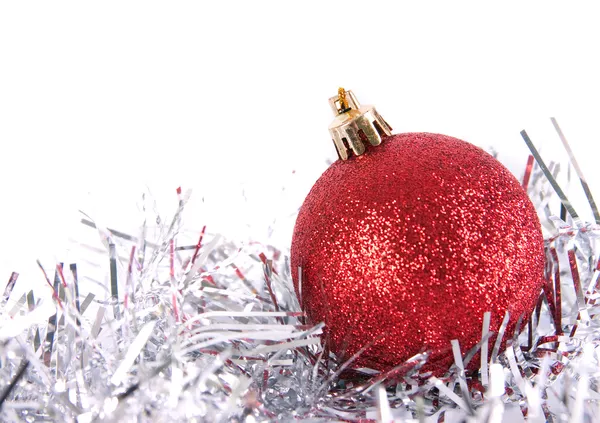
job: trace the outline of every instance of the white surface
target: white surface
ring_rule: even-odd
[[[44,3],[3,2],[0,6],[0,195],[3,201],[0,223],[0,285],[16,269],[28,283],[44,285],[33,261],[40,256],[49,267],[56,260],[70,262],[78,253],[66,253],[68,237],[79,234],[77,209],[82,209],[109,226],[125,230],[138,224],[137,204],[144,187],[149,187],[161,210],[171,212],[176,204],[175,188],[181,186],[194,192],[185,217],[189,227],[198,229],[208,223],[209,230],[264,239],[270,222],[276,219],[273,241],[285,247],[289,240],[294,211],[335,153],[326,129],[332,117],[326,100],[340,85],[353,90],[363,104],[374,103],[397,132],[419,131],[438,132],[462,138],[484,147],[494,146],[505,164],[520,178],[528,153],[518,132],[525,127],[548,161],[565,158],[548,117],[556,116],[596,190],[600,181],[595,175],[599,152],[600,70],[597,51],[600,38],[597,6],[570,5],[553,2],[504,2],[493,7],[479,2],[274,2],[158,2]],[[578,207],[587,219],[585,206]]]

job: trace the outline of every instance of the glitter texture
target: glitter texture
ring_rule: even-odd
[[[451,340],[457,339],[464,353],[480,341],[484,311],[491,311],[490,331],[497,333],[507,310],[511,317],[503,339],[511,339],[520,315],[526,320],[534,307],[542,286],[544,266],[544,242],[535,209],[518,181],[502,164],[478,147],[452,137],[426,133],[407,133],[386,138],[382,145],[346,162],[336,161],[317,181],[302,206],[295,227],[291,253],[292,274],[296,291],[311,323],[326,322],[325,341],[341,360],[347,359],[364,347],[370,346],[354,364],[385,370],[425,350],[432,350],[429,368],[436,373],[447,370],[453,361]],[[299,266],[303,269],[299,287]],[[489,343],[490,353],[494,342],[493,336]]]

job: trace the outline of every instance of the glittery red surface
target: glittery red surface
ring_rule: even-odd
[[[346,359],[376,339],[383,337],[364,353],[356,364],[385,370],[429,348],[433,353],[428,368],[439,374],[453,363],[450,341],[458,338],[463,355],[481,339],[483,312],[492,311],[490,331],[497,332],[506,311],[512,313],[507,333],[512,334],[519,316],[532,310],[541,288],[544,258],[540,224],[532,204],[516,179],[503,165],[478,147],[448,136],[424,133],[410,133],[391,136],[362,156],[334,163],[315,184],[300,210],[295,227],[291,252],[292,275],[298,296],[298,266],[302,266],[301,303],[311,323],[324,321],[331,350]]]

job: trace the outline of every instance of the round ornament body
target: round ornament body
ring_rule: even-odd
[[[370,148],[366,154],[332,164],[315,184],[301,207],[294,231],[291,252],[292,275],[296,291],[310,323],[325,322],[325,338],[329,347],[343,361],[369,345],[354,364],[386,371],[416,354],[428,350],[432,352],[427,369],[442,374],[453,363],[451,340],[458,339],[463,355],[481,340],[483,313],[491,311],[490,330],[497,333],[506,312],[511,316],[506,333],[512,335],[519,317],[528,318],[541,290],[544,265],[544,246],[538,217],[526,193],[513,175],[493,157],[479,148],[458,139],[438,134],[408,133],[387,137],[380,146]]]

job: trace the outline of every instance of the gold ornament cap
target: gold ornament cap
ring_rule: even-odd
[[[368,143],[373,146],[381,145],[383,136],[390,136],[392,129],[389,125],[375,109],[372,105],[361,106],[352,91],[347,91],[343,88],[339,88],[338,95],[330,98],[329,103],[336,117],[329,127],[329,131],[331,135],[340,159],[346,160],[353,155],[358,156],[362,155],[366,150],[365,144]]]

